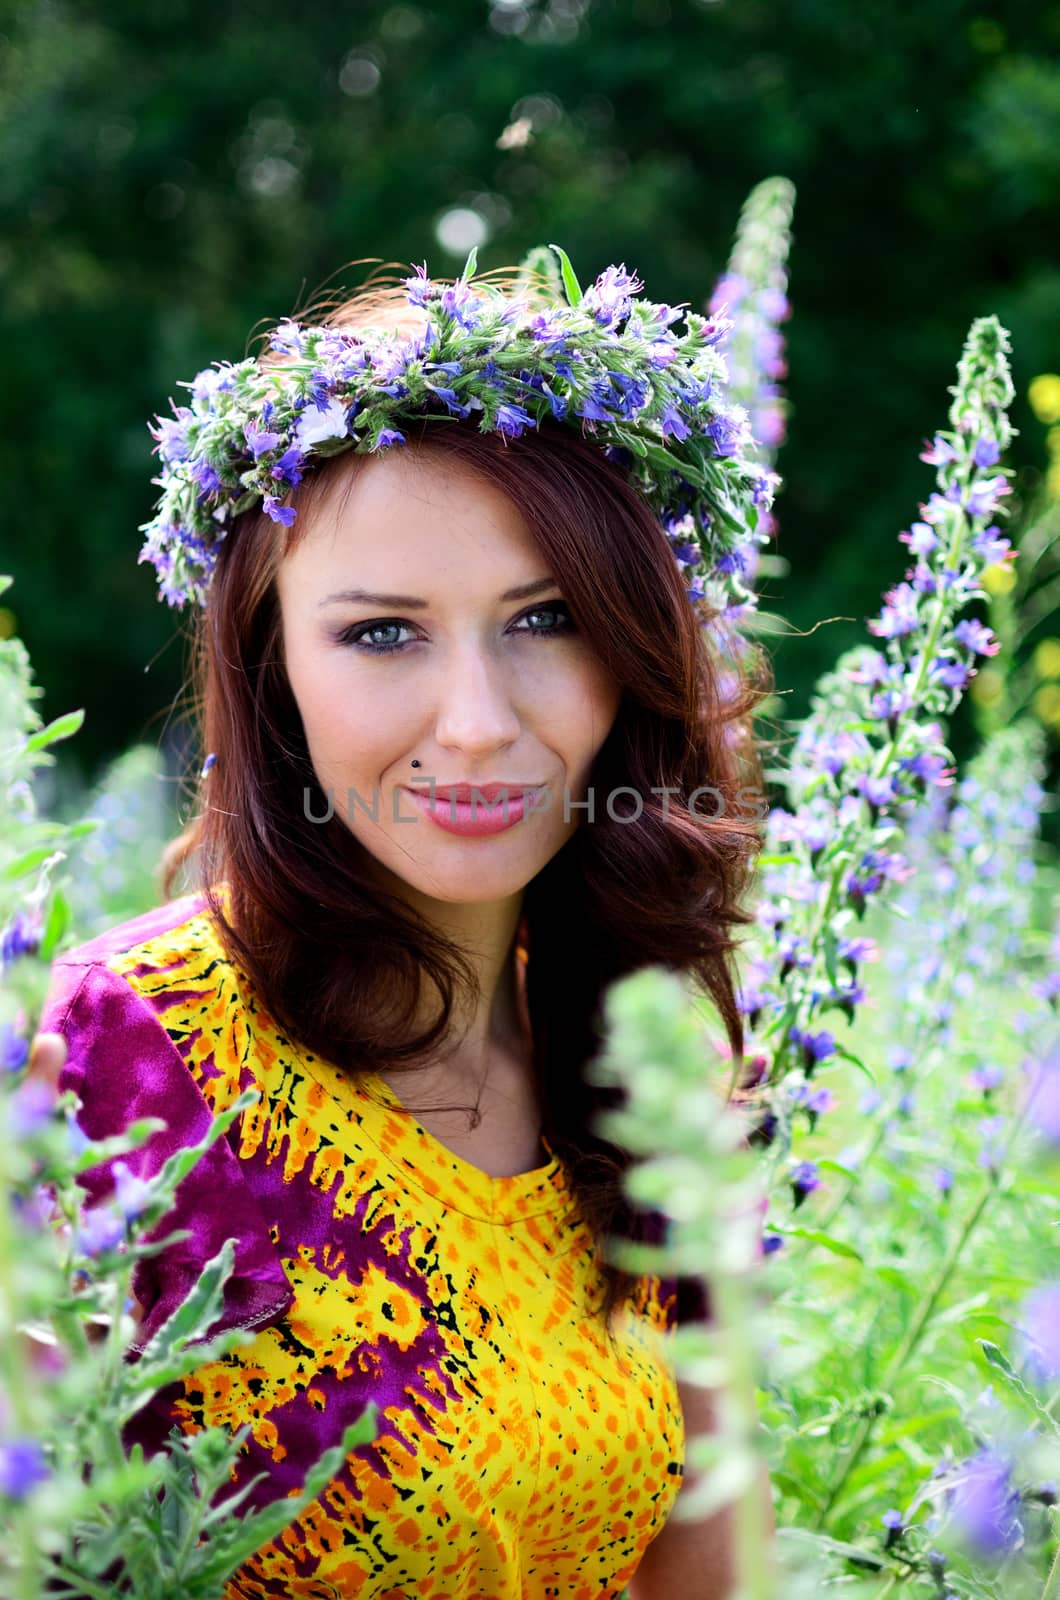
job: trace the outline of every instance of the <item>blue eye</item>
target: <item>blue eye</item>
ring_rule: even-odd
[[[394,630],[410,629],[411,625],[401,619],[385,618],[353,625],[336,634],[338,644],[352,646],[366,654],[381,655],[404,649],[405,645],[399,642],[381,643],[365,643],[369,635]],[[552,614],[560,619],[557,626],[528,625],[526,629],[519,628],[514,630],[543,638],[566,635],[575,629],[566,602],[556,601],[534,607],[516,620],[520,622],[530,617]]]

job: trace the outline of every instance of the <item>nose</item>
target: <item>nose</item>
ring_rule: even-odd
[[[435,737],[440,747],[467,753],[469,757],[486,757],[492,752],[515,742],[522,728],[513,699],[509,672],[480,647],[470,646],[454,653],[439,682]]]

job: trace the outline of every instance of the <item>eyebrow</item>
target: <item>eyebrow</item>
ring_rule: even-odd
[[[421,598],[407,595],[370,592],[355,588],[336,592],[319,602],[318,609],[336,603],[367,604],[400,607],[411,609],[425,609],[431,602]],[[544,577],[508,590],[499,597],[502,603],[531,598],[550,588],[559,587],[551,577]]]

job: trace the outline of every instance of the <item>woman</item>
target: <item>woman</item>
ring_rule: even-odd
[[[740,453],[747,435],[717,401],[719,326],[652,306],[624,270],[610,267],[582,297],[566,261],[568,306],[528,273],[506,288],[426,277],[353,296],[316,324],[283,322],[259,358],[199,374],[188,406],[156,426],[164,494],[144,547],[170,604],[200,603],[195,666],[204,741],[201,811],[168,853],[165,895],[190,866],[195,889],[59,958],[42,1027],[67,1041],[60,1087],[77,1090],[85,1132],[98,1139],[147,1114],[169,1126],[130,1160],[145,1177],[251,1085],[263,1097],[189,1175],[159,1237],[186,1226],[191,1236],[138,1268],[139,1352],[228,1236],[237,1246],[220,1322],[256,1331],[253,1344],[173,1385],[128,1427],[128,1441],[159,1449],[170,1426],[250,1425],[236,1485],[265,1472],[250,1505],[289,1494],[328,1444],[373,1400],[380,1426],[312,1508],[233,1576],[227,1595],[539,1597],[663,1596],[680,1575],[687,1593],[722,1600],[731,1584],[724,1519],[693,1527],[669,1518],[682,1481],[684,1436],[710,1428],[708,1395],[675,1383],[661,1336],[680,1318],[706,1314],[695,1283],[627,1275],[603,1256],[604,1234],[657,1235],[662,1218],[635,1215],[620,1186],[629,1157],[595,1129],[609,1098],[584,1071],[601,1045],[601,997],[619,976],[661,962],[693,976],[714,1002],[735,1051],[741,1035],[729,961],[757,835],[746,684],[718,669],[721,618],[701,597],[724,516],[747,532],[768,489]],[[83,1180],[98,1199],[113,1179],[101,1168]]]

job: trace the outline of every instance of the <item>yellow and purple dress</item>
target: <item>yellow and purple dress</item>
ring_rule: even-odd
[[[221,944],[203,896],[189,894],[59,957],[40,1028],[65,1034],[69,1052],[60,1085],[81,1097],[80,1125],[95,1140],[119,1132],[136,1117],[159,1115],[169,1127],[125,1160],[139,1177],[154,1174],[174,1149],[201,1140],[213,1116],[251,1086],[262,1094],[183,1180],[174,1209],[151,1237],[187,1226],[191,1236],[138,1266],[133,1286],[145,1312],[130,1358],[139,1353],[229,1236],[236,1240],[235,1267],[214,1332],[237,1325],[256,1331],[252,1343],[172,1384],[128,1425],[125,1442],[159,1450],[174,1421],[187,1433],[206,1426],[251,1427],[233,1470],[233,1489],[264,1471],[247,1509],[299,1491],[311,1465],[372,1402],[377,1406],[377,1438],[354,1449],[320,1498],[229,1578],[225,1599],[288,1596],[311,1600],[604,1600],[620,1595],[672,1508],[682,1477],[685,1435],[665,1338],[677,1317],[677,1280],[644,1277],[612,1348],[590,1306],[596,1285],[591,1234],[579,1216],[563,1163],[546,1143],[548,1165],[515,1176],[493,1177],[456,1155],[421,1127],[380,1076],[354,1082],[334,1064],[292,1048]],[[102,1165],[81,1179],[94,1203],[111,1191],[111,1168]]]

